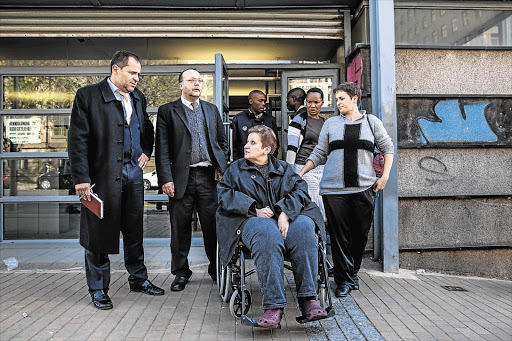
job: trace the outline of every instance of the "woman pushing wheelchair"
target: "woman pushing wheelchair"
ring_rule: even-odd
[[[240,240],[250,250],[254,261],[261,292],[264,313],[255,322],[255,326],[266,328],[278,328],[283,314],[283,309],[287,304],[283,277],[284,269],[284,255],[289,254],[297,290],[297,295],[304,321],[311,321],[326,318],[329,313],[316,302],[318,267],[318,255],[316,229],[324,235],[324,219],[318,207],[311,200],[307,193],[307,183],[296,174],[292,166],[272,156],[276,146],[276,137],[272,129],[265,126],[257,126],[250,129],[247,143],[244,148],[245,158],[236,161],[228,168],[218,186],[219,207],[217,211],[217,232],[220,259],[223,267],[228,265]]]

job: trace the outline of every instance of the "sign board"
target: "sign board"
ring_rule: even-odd
[[[6,117],[6,123],[5,127],[6,131],[6,138],[10,139],[11,143],[16,144],[24,144],[41,143],[41,118],[32,116],[12,116],[10,117]]]

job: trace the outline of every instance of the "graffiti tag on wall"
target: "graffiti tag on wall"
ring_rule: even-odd
[[[505,146],[512,146],[512,98],[473,98],[451,99],[419,98],[397,98],[398,140],[400,148],[427,146],[445,146],[449,147],[460,146],[490,146],[494,145]]]
[[[438,120],[434,121],[421,117],[418,118],[418,122],[420,133],[417,140],[422,143],[455,141],[460,142],[493,142],[497,141],[497,136],[490,128],[484,114],[484,109],[491,103],[485,102],[465,105],[456,100],[445,100],[437,103],[434,110]]]
[[[448,167],[440,160],[434,157],[427,156],[420,159],[418,163],[419,168],[427,172],[428,176],[424,179],[431,185],[434,185],[439,183],[453,180],[456,177],[448,173]]]

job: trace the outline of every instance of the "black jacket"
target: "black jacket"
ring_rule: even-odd
[[[228,264],[240,239],[240,235],[244,222],[251,217],[256,217],[256,208],[262,208],[268,206],[272,209],[276,220],[281,212],[285,212],[293,222],[300,214],[312,218],[325,241],[325,229],[323,217],[318,207],[309,197],[307,183],[293,170],[293,166],[271,156],[270,161],[269,177],[265,180],[254,164],[243,158],[232,163],[217,186],[219,202],[216,218],[217,222],[217,235],[221,260],[224,267]]]
[[[232,132],[233,161],[244,158],[244,147],[247,142],[247,138],[249,134],[249,129],[258,125],[264,125],[272,129],[276,135],[277,141],[277,147],[273,155],[277,158],[279,147],[279,138],[276,120],[273,116],[264,113],[260,118],[256,118],[254,114],[248,110],[235,114],[231,124]]]
[[[190,128],[183,105],[180,97],[177,101],[171,102],[159,107],[157,118],[155,158],[159,184],[161,186],[168,182],[174,182],[175,195],[170,200],[178,200],[183,197],[188,181],[192,143],[192,137]],[[200,103],[206,119],[209,145],[208,149],[212,163],[223,172],[227,169],[227,160],[229,156],[229,150],[222,119],[216,106],[210,103],[201,100]]]
[[[99,253],[119,253],[119,238],[121,219],[121,208],[124,126],[124,114],[122,103],[116,99],[105,78],[99,83],[83,87],[77,91],[73,105],[68,136],[68,150],[72,176],[74,184],[87,183],[96,184],[93,190],[104,202],[104,219],[101,220],[87,209],[81,209],[80,232],[80,244],[88,250]],[[146,101],[144,95],[136,88],[131,94],[135,110],[133,114],[138,118],[141,132],[141,146],[145,156],[151,157],[154,139],[154,129],[146,111]]]

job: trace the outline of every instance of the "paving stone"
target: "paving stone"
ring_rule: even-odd
[[[139,293],[130,293],[122,255],[112,256],[112,279],[109,293],[114,303],[114,310],[99,311],[93,307],[87,291],[83,269],[83,248],[50,248],[14,249],[23,259],[22,268],[9,272],[0,270],[0,332],[2,340],[105,340],[298,340],[510,340],[512,331],[512,282],[436,274],[388,276],[363,269],[360,274],[360,289],[341,299],[333,297],[333,306],[336,312],[336,318],[300,325],[295,322],[295,316],[299,315],[292,273],[286,272],[286,291],[288,302],[281,330],[271,331],[243,326],[229,313],[229,304],[221,302],[214,284],[206,273],[206,261],[203,248],[191,248],[194,276],[184,292],[168,292],[163,296],[150,296]],[[146,247],[146,261],[152,282],[168,290],[174,276],[170,274],[170,253],[167,247]],[[255,275],[248,277],[248,284],[254,297],[249,315],[255,317],[261,315],[261,295]],[[457,285],[468,289],[470,293],[445,291],[440,285]],[[26,319],[20,315],[25,310],[30,314]],[[82,270],[63,271],[75,267]]]

